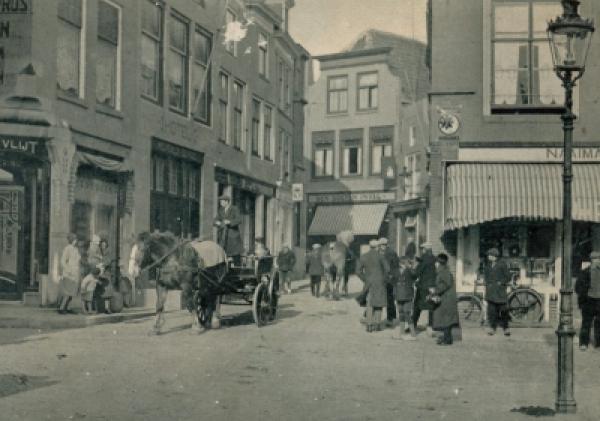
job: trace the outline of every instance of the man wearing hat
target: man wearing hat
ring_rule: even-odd
[[[485,299],[487,301],[489,329],[487,334],[494,335],[499,324],[503,328],[505,336],[510,336],[508,325],[507,292],[507,288],[511,280],[511,274],[506,263],[500,259],[500,254],[497,248],[490,248],[487,253],[489,263],[484,270],[484,277],[486,286]]]
[[[416,287],[413,314],[413,324],[416,329],[422,310],[428,311],[428,324],[427,328],[428,334],[433,335],[432,324],[433,320],[432,305],[426,298],[429,293],[429,289],[435,286],[436,275],[435,258],[432,252],[432,246],[428,243],[421,244],[422,254],[419,262],[415,270],[415,275],[416,279],[415,286]]]
[[[307,258],[307,271],[310,277],[311,295],[318,298],[320,295],[320,288],[322,277],[324,274],[324,267],[322,262],[321,253],[321,245],[317,243],[312,245],[312,249]]]
[[[396,315],[396,308],[394,296],[394,286],[398,282],[399,274],[399,256],[388,245],[388,239],[383,237],[379,239],[379,244],[380,250],[388,263],[390,269],[386,285],[387,293],[387,307],[386,305],[387,318],[386,322],[388,326],[393,326]]]
[[[386,285],[389,272],[389,266],[387,261],[383,255],[378,251],[379,244],[378,240],[372,240],[369,242],[370,250],[361,256],[357,263],[356,272],[359,277],[364,283],[363,291],[368,290],[367,305],[367,332],[372,332],[376,330],[381,330],[381,316],[382,308],[387,305],[387,292]]]
[[[217,228],[217,241],[225,251],[228,257],[232,259],[234,265],[239,266],[241,262],[242,244],[239,228],[241,221],[241,217],[239,209],[235,206],[231,204],[231,197],[225,194],[219,197],[219,207],[217,216],[214,221],[214,224]]]
[[[447,266],[448,258],[446,254],[442,253],[437,256],[435,266],[436,264],[437,272],[435,286],[430,289],[430,293],[437,297],[438,302],[433,311],[433,328],[442,332],[443,336],[437,340],[438,345],[451,345],[453,341],[451,329],[455,326],[459,325],[456,288],[452,274]]]
[[[600,251],[595,251],[590,254],[591,264],[589,267],[582,271],[575,286],[575,290],[578,295],[578,300],[582,315],[582,322],[579,339],[580,351],[586,351],[589,345],[592,323],[594,327],[594,344],[596,348],[600,348]]]

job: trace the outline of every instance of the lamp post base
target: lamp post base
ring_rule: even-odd
[[[561,317],[561,322],[556,332],[558,339],[558,364],[557,393],[555,407],[557,413],[567,414],[576,412],[576,402],[574,398],[574,370],[573,339],[576,332],[572,326],[571,314],[563,314]],[[569,296],[568,292],[562,291],[563,295],[563,300]]]
[[[569,401],[565,401],[557,402],[555,406],[555,407],[557,413],[566,414],[573,414],[577,412],[577,409],[576,402],[573,400]]]

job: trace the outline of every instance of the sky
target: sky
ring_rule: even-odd
[[[290,11],[289,20],[289,31],[293,38],[313,55],[317,55],[338,52],[348,47],[362,32],[372,28],[395,33],[426,42],[426,0],[296,0],[295,5]]]

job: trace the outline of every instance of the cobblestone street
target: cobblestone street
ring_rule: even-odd
[[[0,404],[3,420],[174,420],[203,419],[236,420],[460,420],[464,419],[491,420],[531,419],[522,408],[532,407],[533,412],[550,414],[554,403],[556,337],[552,329],[513,329],[512,337],[495,336],[490,338],[480,328],[464,329],[463,340],[450,347],[439,347],[422,332],[415,343],[393,340],[391,330],[368,334],[358,322],[362,311],[351,298],[336,302],[311,297],[305,281],[295,282],[296,293],[282,296],[280,318],[275,324],[259,329],[253,324],[249,308],[241,306],[225,306],[226,317],[223,329],[197,334],[189,330],[189,318],[184,312],[168,313],[164,335],[148,336],[153,321],[147,319],[61,331],[1,329]],[[600,382],[597,377],[584,375],[600,368],[600,352],[576,353],[576,394],[578,413],[563,419],[596,420],[600,405],[597,398]],[[353,279],[351,291],[358,292],[359,282]]]

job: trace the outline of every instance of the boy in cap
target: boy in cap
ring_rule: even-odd
[[[415,279],[414,272],[411,266],[411,261],[409,257],[404,256],[399,259],[400,268],[398,280],[395,286],[395,296],[398,315],[400,333],[398,338],[409,340],[416,340],[416,333],[412,319],[414,292],[414,283]],[[404,326],[401,325],[404,321]]]
[[[485,298],[488,307],[489,335],[494,335],[499,324],[503,328],[505,336],[510,336],[510,331],[508,325],[507,292],[507,288],[511,280],[511,274],[505,262],[499,259],[500,254],[497,248],[490,248],[487,253],[489,264],[485,269],[484,273],[484,277],[486,285]]]
[[[312,296],[319,298],[320,294],[320,288],[322,277],[324,273],[324,269],[323,264],[321,258],[321,245],[316,243],[312,245],[312,250],[308,257],[307,264],[308,268],[307,271],[310,277],[311,292]]]

